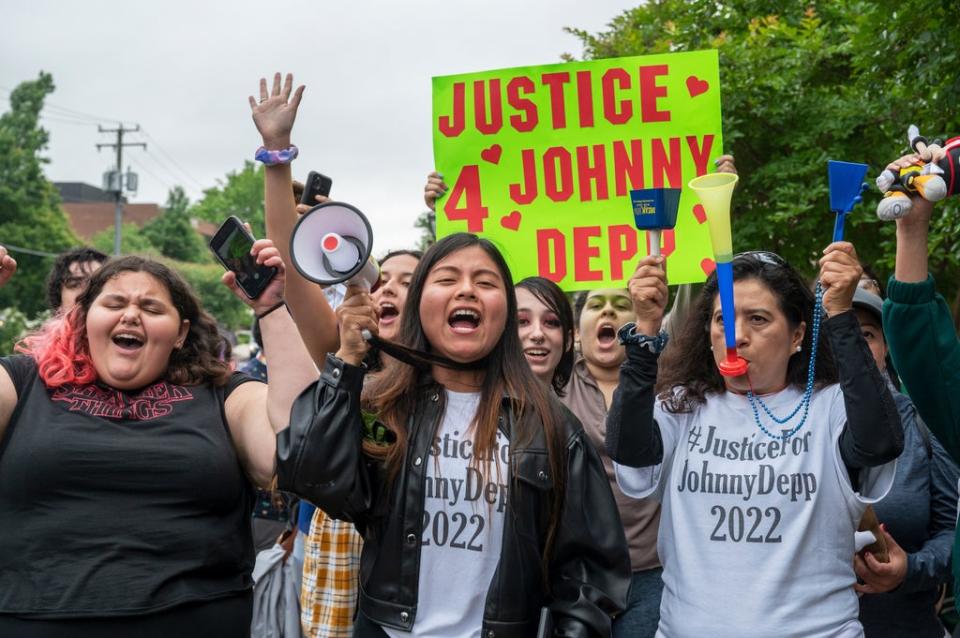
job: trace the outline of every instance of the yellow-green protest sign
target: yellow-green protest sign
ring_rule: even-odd
[[[516,68],[433,78],[433,130],[435,165],[451,188],[437,203],[437,233],[440,237],[461,231],[475,232],[494,241],[502,250],[516,279],[534,275],[546,276],[568,290],[625,286],[639,258],[648,254],[646,231],[636,230],[631,190],[649,188],[683,188],[675,231],[663,231],[662,252],[667,257],[671,283],[701,282],[713,267],[707,224],[697,198],[685,185],[691,178],[709,172],[722,150],[721,109],[717,51],[701,51]]]

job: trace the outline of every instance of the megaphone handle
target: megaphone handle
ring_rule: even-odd
[[[661,256],[661,229],[648,229],[649,255],[658,257]]]
[[[843,241],[844,235],[844,229],[845,213],[841,212],[837,212],[836,217],[834,230],[833,237],[833,242]]]

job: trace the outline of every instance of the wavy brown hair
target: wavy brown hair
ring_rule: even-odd
[[[710,347],[710,328],[715,300],[718,294],[717,276],[714,272],[708,279],[677,336],[665,350],[659,364],[657,390],[664,409],[675,413],[692,411],[695,405],[704,403],[706,394],[724,392],[725,384],[716,366]],[[777,299],[779,307],[792,329],[806,322],[801,352],[789,358],[786,376],[787,383],[802,391],[805,386],[812,347],[814,296],[800,275],[788,264],[761,259],[748,253],[733,258],[733,278],[735,282],[750,279],[759,280]],[[821,333],[818,347],[815,376],[815,387],[820,387],[837,382],[837,374],[827,341]]]
[[[474,426],[473,465],[493,458],[503,396],[509,397],[514,426],[509,445],[521,447],[531,442],[541,427],[544,432],[554,484],[552,506],[544,556],[547,563],[560,515],[565,485],[565,442],[561,428],[562,418],[559,405],[548,389],[533,374],[523,355],[518,333],[516,297],[511,273],[499,250],[488,240],[466,233],[458,233],[446,237],[431,246],[423,256],[413,274],[398,336],[398,344],[411,351],[431,353],[432,349],[420,321],[419,309],[428,275],[441,260],[463,249],[479,246],[493,261],[504,283],[507,304],[505,326],[495,347],[483,360],[484,377],[481,388],[481,398]],[[396,436],[396,442],[388,447],[365,445],[366,454],[385,460],[390,476],[395,477],[402,467],[408,444],[408,424],[424,396],[422,386],[431,382],[428,362],[414,366],[391,357],[376,382],[365,390],[362,401],[364,408],[373,411]],[[444,396],[440,393],[441,408]]]
[[[189,331],[182,347],[174,350],[171,354],[164,378],[168,382],[179,385],[199,385],[208,383],[219,386],[225,384],[231,375],[229,363],[221,359],[222,340],[215,321],[210,314],[203,310],[197,296],[187,282],[173,270],[160,262],[137,256],[126,256],[110,260],[92,275],[87,289],[78,297],[76,310],[67,316],[75,327],[78,340],[86,344],[86,318],[89,310],[107,282],[125,272],[143,272],[158,280],[167,290],[180,319],[190,321]]]

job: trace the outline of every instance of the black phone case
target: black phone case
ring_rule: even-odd
[[[301,198],[300,203],[305,205],[314,206],[318,204],[315,198],[316,195],[328,196],[332,187],[332,179],[312,170],[308,175]]]
[[[208,246],[217,260],[226,270],[230,270],[238,275],[237,284],[248,298],[255,299],[264,291],[277,272],[277,268],[260,265],[255,266],[255,270],[246,274],[253,275],[259,273],[259,277],[247,277],[241,280],[239,271],[231,267],[220,254],[219,250],[227,239],[235,230],[239,230],[249,242],[251,248],[255,239],[245,229],[239,219],[231,215],[223,223],[211,239]]]

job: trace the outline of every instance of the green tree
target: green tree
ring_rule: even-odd
[[[160,253],[166,257],[180,261],[198,263],[207,263],[211,261],[210,255],[203,241],[191,224],[189,210],[190,202],[182,187],[178,186],[169,191],[167,200],[162,214],[145,225],[142,230],[142,234]]]
[[[436,241],[435,220],[435,213],[429,210],[420,214],[414,223],[414,227],[421,230],[421,235],[417,242],[417,250],[426,251]]]
[[[250,327],[252,320],[252,314],[249,308],[245,305],[225,286],[220,281],[225,270],[218,264],[201,264],[181,262],[173,262],[165,260],[170,266],[175,268],[188,282],[200,298],[204,309],[212,315],[222,326],[232,330],[245,329]]]
[[[911,1],[894,3],[873,3],[844,0],[815,1],[799,4],[765,1],[653,0],[615,17],[605,32],[594,34],[575,29],[568,30],[582,40],[586,59],[715,48],[720,54],[725,151],[733,153],[742,179],[734,196],[734,242],[737,250],[764,248],[779,252],[809,277],[815,274],[818,255],[831,238],[832,218],[828,210],[827,158],[869,163],[871,181],[889,161],[906,152],[905,127],[913,121],[928,135],[960,135],[960,74],[956,73],[955,7]],[[893,270],[895,225],[878,221],[873,212],[881,195],[872,187],[849,219],[847,236],[855,243],[862,258],[887,275]],[[960,197],[940,204],[931,239],[931,269],[944,293],[955,296],[960,286]]]
[[[133,223],[123,223],[121,227],[121,255],[135,254],[157,258],[162,255],[146,235],[142,229]],[[93,247],[108,255],[113,255],[114,237],[115,230],[112,226],[91,236],[90,242]]]
[[[36,251],[56,253],[79,243],[69,226],[67,218],[60,207],[59,194],[43,173],[43,165],[50,160],[42,156],[50,137],[39,124],[39,115],[45,99],[54,89],[52,75],[41,72],[36,80],[20,83],[10,95],[10,110],[0,115],[0,242]],[[19,265],[18,273],[0,292],[0,307],[14,306],[30,318],[45,310],[45,279],[52,259],[11,250]]]
[[[225,180],[219,180],[216,187],[205,190],[201,199],[189,210],[192,216],[218,224],[222,223],[228,216],[233,215],[250,224],[255,236],[263,237],[265,233],[264,218],[264,167],[247,160],[241,170],[228,173]]]

